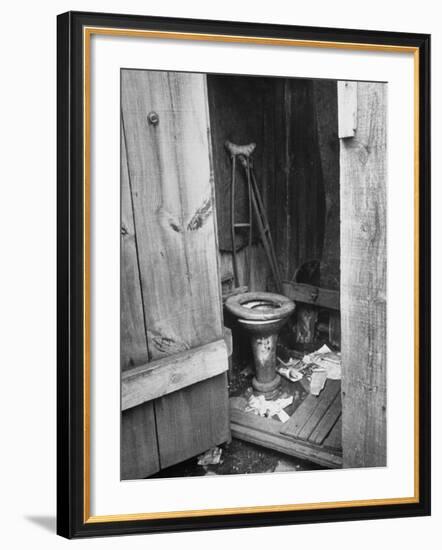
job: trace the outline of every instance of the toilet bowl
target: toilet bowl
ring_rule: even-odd
[[[250,335],[255,367],[255,374],[252,383],[255,393],[262,394],[269,400],[277,395],[281,379],[276,371],[276,348],[279,332],[295,309],[295,305],[293,301],[282,295],[266,292],[246,292],[229,297],[226,301],[225,305],[229,312],[237,318],[239,323]]]

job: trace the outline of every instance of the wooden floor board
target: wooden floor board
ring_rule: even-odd
[[[281,430],[281,433],[299,439],[308,440],[312,432],[321,420],[333,402],[335,398],[340,391],[340,381],[334,380],[327,380],[324,388],[319,396],[308,395],[304,400]]]
[[[326,386],[319,396],[317,405],[311,416],[297,434],[298,439],[308,440],[313,431],[325,415],[326,415],[329,408],[340,391],[340,382],[333,380],[328,380]]]
[[[324,441],[323,445],[328,448],[342,450],[342,415],[341,415],[332,429],[330,433]]]
[[[342,465],[342,458],[339,452],[333,450],[325,449],[307,442],[295,440],[280,433],[280,422],[274,419],[261,417],[249,412],[241,411],[237,409],[231,409],[231,428],[232,436],[252,443],[276,450],[280,452],[330,468],[340,468]]]
[[[334,426],[341,415],[342,410],[341,405],[341,399],[340,394],[338,394],[324,416],[322,418],[313,431],[309,437],[309,441],[318,445],[322,445],[324,441]]]

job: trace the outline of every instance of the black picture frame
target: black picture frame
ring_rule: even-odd
[[[57,393],[57,533],[68,538],[210,529],[218,529],[386,518],[430,515],[430,209],[430,36],[426,34],[403,33],[217,21],[76,12],[69,12],[58,16],[57,63],[57,174],[58,186],[57,209],[57,266],[58,276],[57,291],[58,311],[57,316],[58,370]],[[84,27],[100,27],[256,37],[407,47],[415,48],[419,59],[418,85],[419,89],[419,225],[418,229],[420,286],[419,291],[419,394],[418,398],[419,426],[419,498],[414,503],[357,506],[287,511],[271,511],[186,517],[101,521],[91,521],[86,514],[88,496],[84,482],[85,470],[84,403],[88,396],[84,376],[84,271],[84,236],[85,218],[83,189],[84,165],[84,92],[83,73]]]

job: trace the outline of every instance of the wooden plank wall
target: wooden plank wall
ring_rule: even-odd
[[[144,314],[141,296],[140,275],[138,261],[131,194],[127,162],[126,145],[123,138],[121,144],[121,278],[120,282],[121,292],[120,300],[121,322],[120,353],[122,370],[135,367],[148,361],[148,352]]]
[[[341,171],[341,308],[342,330],[342,409],[343,463],[344,467],[386,466],[386,85],[379,83],[359,83],[357,85],[357,127],[353,137],[341,139],[340,167]]]
[[[240,144],[255,142],[256,148],[253,158],[258,182],[263,196],[263,200],[269,214],[276,214],[275,208],[269,209],[269,193],[273,193],[276,151],[277,145],[274,139],[275,115],[276,111],[274,103],[274,81],[268,78],[242,77],[223,75],[208,75],[208,94],[213,153],[214,174],[217,205],[218,234],[220,253],[220,269],[222,278],[233,271],[232,264],[230,225],[231,221],[230,208],[231,162],[224,145],[226,140]],[[252,273],[250,290],[266,290],[269,276],[269,267],[261,244],[257,242],[257,234],[254,232],[254,243],[251,254]],[[235,211],[236,222],[248,221],[248,211],[246,178],[241,176],[242,170],[237,170],[237,177]],[[247,284],[247,257],[243,248],[247,241],[247,231],[242,234],[238,231],[237,238],[238,260],[241,284]]]
[[[317,127],[317,135],[325,202],[324,223],[324,236],[322,249],[320,275],[320,287],[338,291],[340,287],[340,172],[339,164],[340,153],[338,133],[337,84],[332,80],[314,80],[313,85],[313,94]]]
[[[297,269],[305,262],[315,259],[321,259],[324,244],[325,196],[321,162],[319,150],[313,81],[300,79],[285,79],[283,89],[279,89],[276,103],[280,111],[279,118],[281,122],[282,136],[280,130],[276,140],[281,142],[279,148],[283,153],[283,157],[278,159],[279,170],[276,181],[278,213],[275,218],[275,234],[277,255],[281,268],[283,278],[291,279]]]
[[[122,337],[128,341],[122,349],[130,348],[132,355],[132,343],[126,335],[137,325],[137,330],[144,330],[149,360],[156,360],[197,348],[210,342],[223,341],[223,329],[217,252],[214,196],[210,157],[207,89],[204,75],[133,70],[123,70],[121,74],[123,134],[131,196],[123,190],[123,217],[128,234],[135,237],[136,248],[123,248],[122,299]],[[159,453],[159,467],[169,466],[171,458],[168,448],[175,437],[183,437],[186,441],[185,454],[179,444],[175,446],[174,461],[185,460],[190,452],[196,453],[229,438],[226,374],[224,373],[205,381],[207,387],[213,385],[221,394],[218,403],[216,430],[213,434],[207,421],[214,412],[209,391],[201,392],[199,384],[124,411],[122,423],[122,475],[124,479],[146,477],[155,463],[155,453]],[[171,417],[175,418],[174,427],[176,431],[167,445],[155,426],[164,426]],[[189,418],[189,412],[198,400],[198,409],[209,411],[206,418]],[[139,287],[132,282],[136,280],[134,262],[126,264],[127,255],[136,251]],[[153,112],[158,116],[158,123],[152,123],[148,115]],[[133,228],[126,218],[132,206]],[[125,359],[126,368],[139,362]],[[158,441],[151,442],[155,433]]]
[[[123,70],[122,75],[122,108],[138,246],[138,255],[149,351],[151,358],[156,359],[223,338],[221,308],[212,306],[219,302],[220,290],[217,278],[212,277],[218,268],[216,250],[212,250],[215,242],[206,111],[207,105],[204,76],[197,74]],[[146,117],[153,110],[159,117],[158,125],[148,124]]]
[[[120,301],[120,360],[122,371],[132,369],[148,361],[148,351],[140,282],[140,277],[129,175],[127,163],[126,144],[122,132],[121,147],[121,275],[120,286],[121,290]],[[152,403],[144,403],[127,411],[122,415],[120,456],[121,460],[121,479],[131,479],[150,476],[159,471],[160,466],[154,408]]]

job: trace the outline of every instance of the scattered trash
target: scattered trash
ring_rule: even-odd
[[[304,356],[303,363],[312,365],[312,364],[325,370],[327,374],[327,378],[337,380],[341,379],[341,360],[340,353],[334,352],[326,345],[324,345],[314,353]]]
[[[319,395],[323,388],[327,379],[341,380],[341,360],[340,353],[334,352],[326,345],[324,345],[316,351],[304,357],[302,361],[307,367],[304,372],[306,377],[310,382],[310,393],[313,395]]]
[[[250,366],[246,366],[245,368],[240,371],[240,375],[246,377],[251,375],[252,373],[253,375],[253,370]]]
[[[277,464],[274,470],[274,472],[286,472],[293,471],[298,468],[298,465],[296,465],[292,462],[287,461],[289,460],[280,459]]]
[[[291,382],[298,382],[303,377],[302,370],[304,365],[300,359],[289,359],[286,363],[278,356],[278,365],[276,368],[276,372]]]
[[[312,372],[311,376],[310,385],[310,394],[317,396],[321,392],[325,385],[327,378],[327,373],[324,368],[324,370],[317,369]]]
[[[304,356],[301,360],[297,358],[291,358],[285,363],[279,356],[277,371],[280,375],[292,382],[305,381],[312,395],[319,395],[325,384],[327,378],[337,380],[341,380],[341,360],[340,353],[334,352],[326,345],[324,345],[312,353]]]
[[[282,361],[279,357],[277,358],[279,365],[276,369],[279,374],[293,383],[302,379],[303,375],[301,371],[303,366],[302,361],[295,359],[291,359],[287,362]]]
[[[288,421],[290,417],[283,409],[293,403],[293,396],[289,396],[284,398],[279,398],[268,402],[262,394],[258,396],[252,395],[248,401],[248,407],[246,408],[246,412],[252,412],[257,415],[268,417],[277,416],[280,421],[284,423]]]
[[[222,453],[222,449],[219,447],[213,447],[204,453],[198,456],[198,465],[203,466],[214,465],[222,463],[221,457]]]

